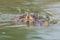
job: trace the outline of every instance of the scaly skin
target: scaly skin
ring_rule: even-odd
[[[41,25],[44,26],[48,26],[49,25],[48,21],[46,21]]]

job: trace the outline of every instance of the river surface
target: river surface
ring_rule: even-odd
[[[18,25],[16,27],[13,25],[13,26],[11,25],[9,26],[9,25],[7,26],[7,25],[3,26],[0,27],[0,40],[60,40],[60,24],[54,24],[54,25],[51,25],[47,27],[43,27],[38,25],[37,26],[30,26],[31,28],[28,27],[28,28],[25,28],[26,26],[25,25],[22,25],[18,27]],[[8,17],[9,15],[6,14],[7,16],[4,16],[5,14],[3,16],[0,16],[0,17],[2,17],[2,18],[0,18],[0,22],[3,21],[7,20],[8,21],[10,20],[10,17]],[[55,6],[58,6],[58,4],[60,5],[60,3],[57,4],[56,5],[54,4],[54,7],[57,8],[57,9],[55,9],[55,10],[57,10],[57,11],[54,12],[58,13],[58,10],[60,10],[60,9],[58,9],[59,7],[55,7]],[[47,6],[48,8],[44,9],[46,10],[49,9],[52,10],[53,12],[54,10],[52,10],[52,9],[54,9],[54,8],[51,7],[51,5],[49,7]],[[51,13],[54,13],[50,11]],[[12,15],[10,15],[12,17]],[[12,26],[11,28],[10,26]],[[49,8],[52,8],[52,9]],[[57,18],[60,19],[57,17]],[[2,20],[2,19],[4,19]],[[4,16],[4,17],[3,16]],[[60,17],[60,16],[59,17]],[[7,19],[8,19],[8,20]],[[0,23],[1,24],[1,23]],[[14,27],[13,27],[14,26]],[[22,27],[21,26],[22,26]]]
[[[60,32],[60,24],[56,24],[48,26],[49,27],[44,27],[39,25],[35,26],[37,25],[32,26],[34,25],[27,26],[24,24],[22,24],[18,25],[20,24],[13,25],[10,23],[0,23],[0,36],[0,40],[60,40],[60,34],[59,36]],[[5,20],[9,21],[10,20],[6,20],[10,17],[8,17],[2,21],[6,21]],[[1,22],[2,18],[1,18],[0,22]],[[2,24],[3,24],[3,25],[2,26]]]
[[[60,40],[60,34],[59,36],[60,32],[60,24],[54,24],[56,25],[52,25],[47,27],[36,26],[31,28],[27,28],[17,27],[19,26],[15,27],[1,27],[0,30],[0,40]],[[25,26],[24,25],[24,27],[25,27]]]

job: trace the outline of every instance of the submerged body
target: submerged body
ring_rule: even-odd
[[[14,22],[15,23],[20,21],[25,23],[28,24],[35,24],[36,22],[43,26],[48,26],[49,22],[48,24],[48,21],[43,21],[39,19],[37,19],[39,18],[35,16],[37,15],[25,15],[27,16],[23,16],[17,17],[13,20]]]

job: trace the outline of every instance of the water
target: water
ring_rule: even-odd
[[[39,27],[36,26],[31,28],[27,28],[17,27],[4,27],[0,28],[0,40],[60,40],[60,34],[59,36],[60,32],[60,25],[58,24],[54,24],[56,25],[52,25],[48,27],[43,27],[39,26]]]
[[[60,36],[59,34],[60,34],[60,31],[59,31],[60,29],[59,28],[60,28],[59,26],[60,26],[59,24],[51,25],[47,27],[42,27],[38,25],[37,26],[33,26],[31,25],[30,27],[26,27],[27,26],[22,24],[21,25],[16,24],[16,25],[13,25],[11,24],[11,25],[7,25],[7,23],[0,23],[0,24],[4,24],[4,26],[2,26],[0,25],[0,40],[60,40],[60,38],[59,38]],[[8,21],[7,19],[9,19],[10,18],[11,19],[11,17],[3,17],[6,18],[6,19],[4,19],[4,22],[6,20]],[[8,14],[5,14],[5,16],[8,16]],[[1,19],[0,22],[1,22],[1,20],[3,20],[1,17]],[[14,17],[13,15],[11,15],[12,16]],[[3,14],[1,16],[3,16]],[[10,15],[9,15],[10,16]],[[9,23],[10,24],[10,23]]]
[[[33,26],[31,25],[30,27],[26,27],[28,26],[21,24],[23,25],[17,25],[19,24],[13,25],[12,24],[10,25],[5,24],[4,26],[0,26],[0,40],[60,40],[60,34],[59,36],[60,32],[60,24],[57,24],[51,25],[47,27],[43,27],[38,25],[37,26]],[[4,24],[5,23],[0,23],[0,24]]]
[[[26,26],[25,25],[13,25],[11,24],[11,25],[7,25],[7,24],[3,26],[0,26],[0,40],[60,40],[60,35],[59,34],[60,34],[60,24],[51,25],[47,27],[43,27],[38,25],[37,26],[33,26],[32,25],[30,26],[31,28],[28,27],[26,28]],[[3,20],[3,22],[6,20],[6,21],[10,21],[11,17],[15,17],[15,15],[2,14],[3,16],[0,17],[0,22]],[[54,10],[50,11],[50,13],[54,13],[52,12],[53,11],[55,10],[56,7],[55,6],[58,6],[58,4],[56,4],[56,5],[54,4],[54,6],[55,8],[50,7],[51,5],[49,7],[47,6],[47,8],[44,8],[45,10],[48,10],[50,8],[54,9]],[[56,11],[56,13],[60,13],[58,11]],[[59,10],[58,8],[57,10]],[[2,23],[0,23],[1,25]],[[8,16],[10,16],[8,17]],[[60,3],[59,3],[60,4]],[[51,9],[50,9],[51,10]],[[5,15],[5,16],[4,15]],[[18,16],[18,15],[17,15]],[[55,15],[56,16],[56,15]],[[4,17],[3,16],[4,16]],[[3,17],[3,18],[2,17]],[[59,19],[59,18],[58,19]],[[7,20],[8,19],[8,20]]]

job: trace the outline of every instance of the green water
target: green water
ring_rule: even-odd
[[[60,34],[59,36],[60,32],[60,24],[56,24],[48,26],[49,27],[44,27],[37,25],[30,25],[29,27],[23,24],[22,23],[19,27],[18,24],[14,24],[14,25],[11,23],[7,23],[8,24],[5,23],[0,23],[1,24],[7,24],[5,25],[0,25],[0,40],[60,40]],[[3,21],[7,20],[7,22],[9,22],[9,19],[12,19],[8,17],[8,15],[7,13],[4,18],[5,18],[5,17],[7,18],[3,20],[2,18],[0,21],[0,22],[2,21],[5,22]],[[15,25],[16,25],[16,26],[15,27]],[[7,17],[6,17],[6,16],[7,16]]]
[[[47,27],[44,27],[37,24],[37,25],[31,25],[30,26],[22,23],[22,24],[18,24],[18,23],[14,24],[8,21],[10,21],[9,19],[11,19],[13,17],[18,15],[9,14],[9,17],[8,14],[2,14],[0,18],[1,18],[0,21],[1,23],[0,23],[0,40],[59,40],[60,38],[59,37],[60,37],[59,33],[60,34],[60,25],[58,24],[51,25]],[[4,16],[4,18],[7,18],[3,20],[2,18],[2,16]],[[5,16],[4,15],[5,15]],[[2,23],[3,22],[3,23]],[[3,25],[2,25],[3,24]]]
[[[1,30],[0,33],[0,40],[27,40],[26,37],[28,31],[26,31],[26,29],[14,28],[3,28],[5,29],[0,29]]]
[[[21,27],[20,25],[19,28],[17,24],[16,28],[13,24],[8,23],[10,24],[2,25],[4,26],[0,25],[0,40],[60,40],[60,34],[59,36],[60,32],[60,24],[51,25],[47,27],[43,27],[39,26],[40,25],[34,26],[30,25],[31,28],[28,27],[29,28],[25,28],[28,26],[26,26],[22,24],[24,26]],[[59,5],[57,3],[59,2],[60,5],[60,3],[59,0],[0,0],[0,11],[1,13],[0,18],[0,22],[4,22],[2,23],[0,23],[0,24],[4,24],[5,21],[6,22],[10,22],[11,18],[15,17],[13,16],[19,16],[20,14],[19,10],[17,9],[23,8],[21,12],[24,12],[25,7],[26,8],[30,9],[34,11],[40,12],[42,8],[43,11],[44,7],[47,8],[45,9],[52,8],[53,9],[52,7],[54,6],[51,7],[52,3],[54,4],[55,3],[58,5],[54,5],[57,6]],[[55,9],[53,10],[55,14],[57,11],[58,13],[58,10],[54,11]],[[50,4],[50,7],[45,7],[48,6],[49,6]],[[4,13],[3,15],[1,14]],[[51,10],[52,9],[50,9],[50,10]],[[60,10],[60,9],[59,8],[59,10]],[[31,12],[31,11],[30,10],[30,12]],[[8,14],[5,14],[6,13]],[[13,13],[13,14],[12,15],[12,13]],[[16,15],[16,14],[17,14],[18,15]],[[10,27],[11,26],[13,27]]]
[[[60,28],[59,30],[60,26],[59,28],[60,25],[58,24],[54,24],[56,25],[52,25],[47,27],[36,26],[31,28],[27,28],[17,27],[1,27],[0,30],[0,40],[56,40],[60,39],[59,37],[60,37],[59,33],[60,35]]]

